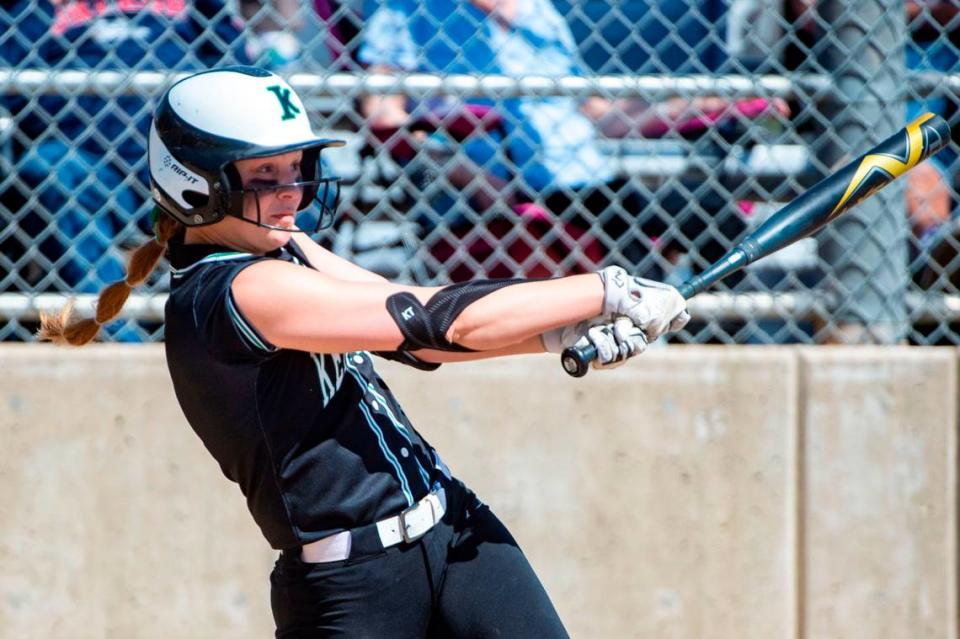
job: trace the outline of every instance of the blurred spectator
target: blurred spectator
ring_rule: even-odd
[[[302,4],[299,0],[239,0],[239,8],[248,30],[246,53],[251,61],[258,66],[278,72],[289,71],[301,62],[304,38],[301,32],[304,27],[304,20],[301,14]]]
[[[906,65],[909,70],[945,73],[956,72],[960,59],[960,7],[955,0],[906,0],[905,4],[910,38],[906,44]],[[938,227],[949,219],[954,205],[951,196],[955,172],[956,151],[950,147],[908,173],[906,191],[907,211],[915,237],[921,250],[926,250],[937,234]],[[816,57],[813,52],[819,40],[823,38],[825,23],[818,15],[817,0],[789,0],[784,4],[785,17],[792,25],[791,44],[786,48],[785,63],[788,69],[802,71],[815,71]],[[911,121],[924,112],[932,112],[948,119],[958,111],[957,97],[939,90],[925,96],[913,96],[907,102],[906,120]]]
[[[325,44],[329,58],[327,67],[339,70],[358,70],[357,51],[361,43],[360,34],[363,22],[363,8],[364,0],[313,0],[315,14],[322,23],[326,33]]]
[[[561,15],[566,16],[587,68],[599,74],[643,73],[647,74],[680,73],[722,73],[729,57],[723,35],[731,5],[736,5],[740,0],[635,0],[627,2],[615,0],[590,0],[586,2],[567,0],[553,0]]]
[[[960,61],[960,6],[954,1],[922,0],[906,2],[911,37],[906,48],[906,63],[909,70],[945,73],[956,72]],[[952,145],[908,174],[907,205],[912,227],[922,250],[929,249],[939,227],[950,218],[953,205],[951,194],[954,186],[957,155]],[[957,112],[957,98],[951,93],[950,99],[940,91],[908,101],[907,119],[912,120],[925,112],[933,112],[948,119]]]
[[[66,91],[51,91],[41,95],[7,94],[1,103],[12,112],[16,123],[20,188],[3,193],[5,207],[14,213],[14,223],[32,239],[34,246],[20,246],[20,250],[41,255],[39,281],[28,282],[34,290],[70,290],[76,292],[96,292],[106,283],[123,278],[123,256],[110,251],[111,238],[118,237],[133,245],[139,230],[149,232],[148,180],[144,158],[154,91],[136,88],[133,74],[116,92],[91,86],[70,97]],[[225,0],[150,0],[114,0],[16,0],[0,9],[0,62],[9,67],[25,69],[112,71],[181,71],[204,68],[224,62],[247,62],[242,49],[241,22],[227,10]]]
[[[780,15],[766,6],[771,0],[638,0],[628,3],[594,0],[587,3],[572,3],[566,0],[555,0],[558,9],[569,17],[571,29],[588,68],[596,74],[704,74],[739,73],[739,67],[760,65],[749,58],[763,51],[767,60],[778,47]],[[675,97],[652,105],[636,98],[612,100],[590,99],[584,109],[597,123],[603,136],[656,138],[673,131],[689,136],[701,132],[723,120],[789,114],[786,103],[779,99],[748,98],[732,102],[715,96],[688,98]],[[730,67],[732,57],[737,59],[737,67]]]
[[[613,136],[661,134],[682,125],[676,119],[688,117],[692,129],[702,130],[730,111],[730,105],[716,99],[672,100],[653,111],[638,101],[609,101],[594,97],[582,105],[571,97],[510,97],[496,102],[504,135],[501,141],[492,132],[467,139],[453,162],[445,166],[445,178],[468,196],[476,211],[487,211],[501,200],[516,211],[535,198],[564,223],[602,230],[615,244],[614,249],[635,267],[647,254],[651,237],[670,235],[703,240],[699,247],[705,258],[718,257],[744,226],[724,196],[707,184],[685,184],[656,193],[654,202],[615,171],[596,143],[598,129]],[[549,0],[442,2],[431,0],[389,0],[367,3],[367,20],[359,59],[374,71],[391,72],[399,70],[446,73],[556,76],[585,75],[570,28]],[[425,109],[447,113],[455,109],[448,104],[412,105],[402,96],[370,96],[363,104],[372,128],[387,131],[415,128]],[[479,129],[496,117],[473,111]],[[690,207],[703,209],[707,215],[681,214]],[[470,100],[473,105],[494,106],[490,101]],[[671,228],[680,215],[680,228]]]
[[[358,46],[361,23],[361,0],[312,0],[308,2],[297,0],[239,0],[239,8],[247,29],[247,54],[255,65],[281,72],[317,72],[356,70],[355,51]]]

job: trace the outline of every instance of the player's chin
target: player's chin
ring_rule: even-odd
[[[267,234],[268,241],[275,245],[276,248],[283,246],[290,240],[292,233],[299,230],[296,225],[294,215],[282,215],[278,216],[272,216],[268,223],[271,227]]]
[[[278,233],[283,233],[294,232],[299,230],[296,225],[296,218],[294,214],[286,214],[280,215],[272,216],[269,223]]]
[[[293,231],[297,230],[295,224],[296,220],[296,216],[295,212],[288,212],[272,215],[269,218],[269,225],[273,227],[277,227],[281,229],[289,229]]]

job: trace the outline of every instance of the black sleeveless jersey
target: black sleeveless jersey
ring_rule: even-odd
[[[260,335],[237,308],[231,292],[232,281],[241,270],[261,260],[278,259],[310,267],[295,243],[264,256],[237,252],[219,246],[171,242],[167,253],[172,266],[171,293],[165,309],[166,356],[176,395],[187,419],[228,478],[239,484],[254,518],[272,548],[292,548],[396,514],[424,496],[448,473],[433,448],[416,431],[386,385],[376,373],[369,352],[326,354],[279,349]]]

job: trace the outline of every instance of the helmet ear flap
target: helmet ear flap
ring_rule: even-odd
[[[321,179],[320,160],[320,149],[313,148],[304,150],[301,159],[301,180],[315,182],[311,184],[304,185],[301,200],[296,210],[301,211],[309,207],[317,196],[318,186],[315,181]]]
[[[239,171],[231,162],[223,167],[223,174],[226,188],[223,194],[223,201],[225,210],[227,214],[235,217],[243,218],[243,200],[244,198],[242,180]]]

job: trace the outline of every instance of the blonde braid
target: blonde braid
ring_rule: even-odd
[[[57,344],[84,345],[93,340],[99,332],[101,326],[115,319],[119,314],[133,288],[143,283],[159,262],[170,238],[174,236],[180,227],[179,223],[157,210],[157,220],[154,226],[155,237],[146,242],[135,250],[130,258],[125,279],[106,286],[99,294],[94,318],[78,319],[72,317],[73,304],[68,302],[58,314],[40,313],[40,328],[37,333],[37,340],[42,341],[50,341]]]

